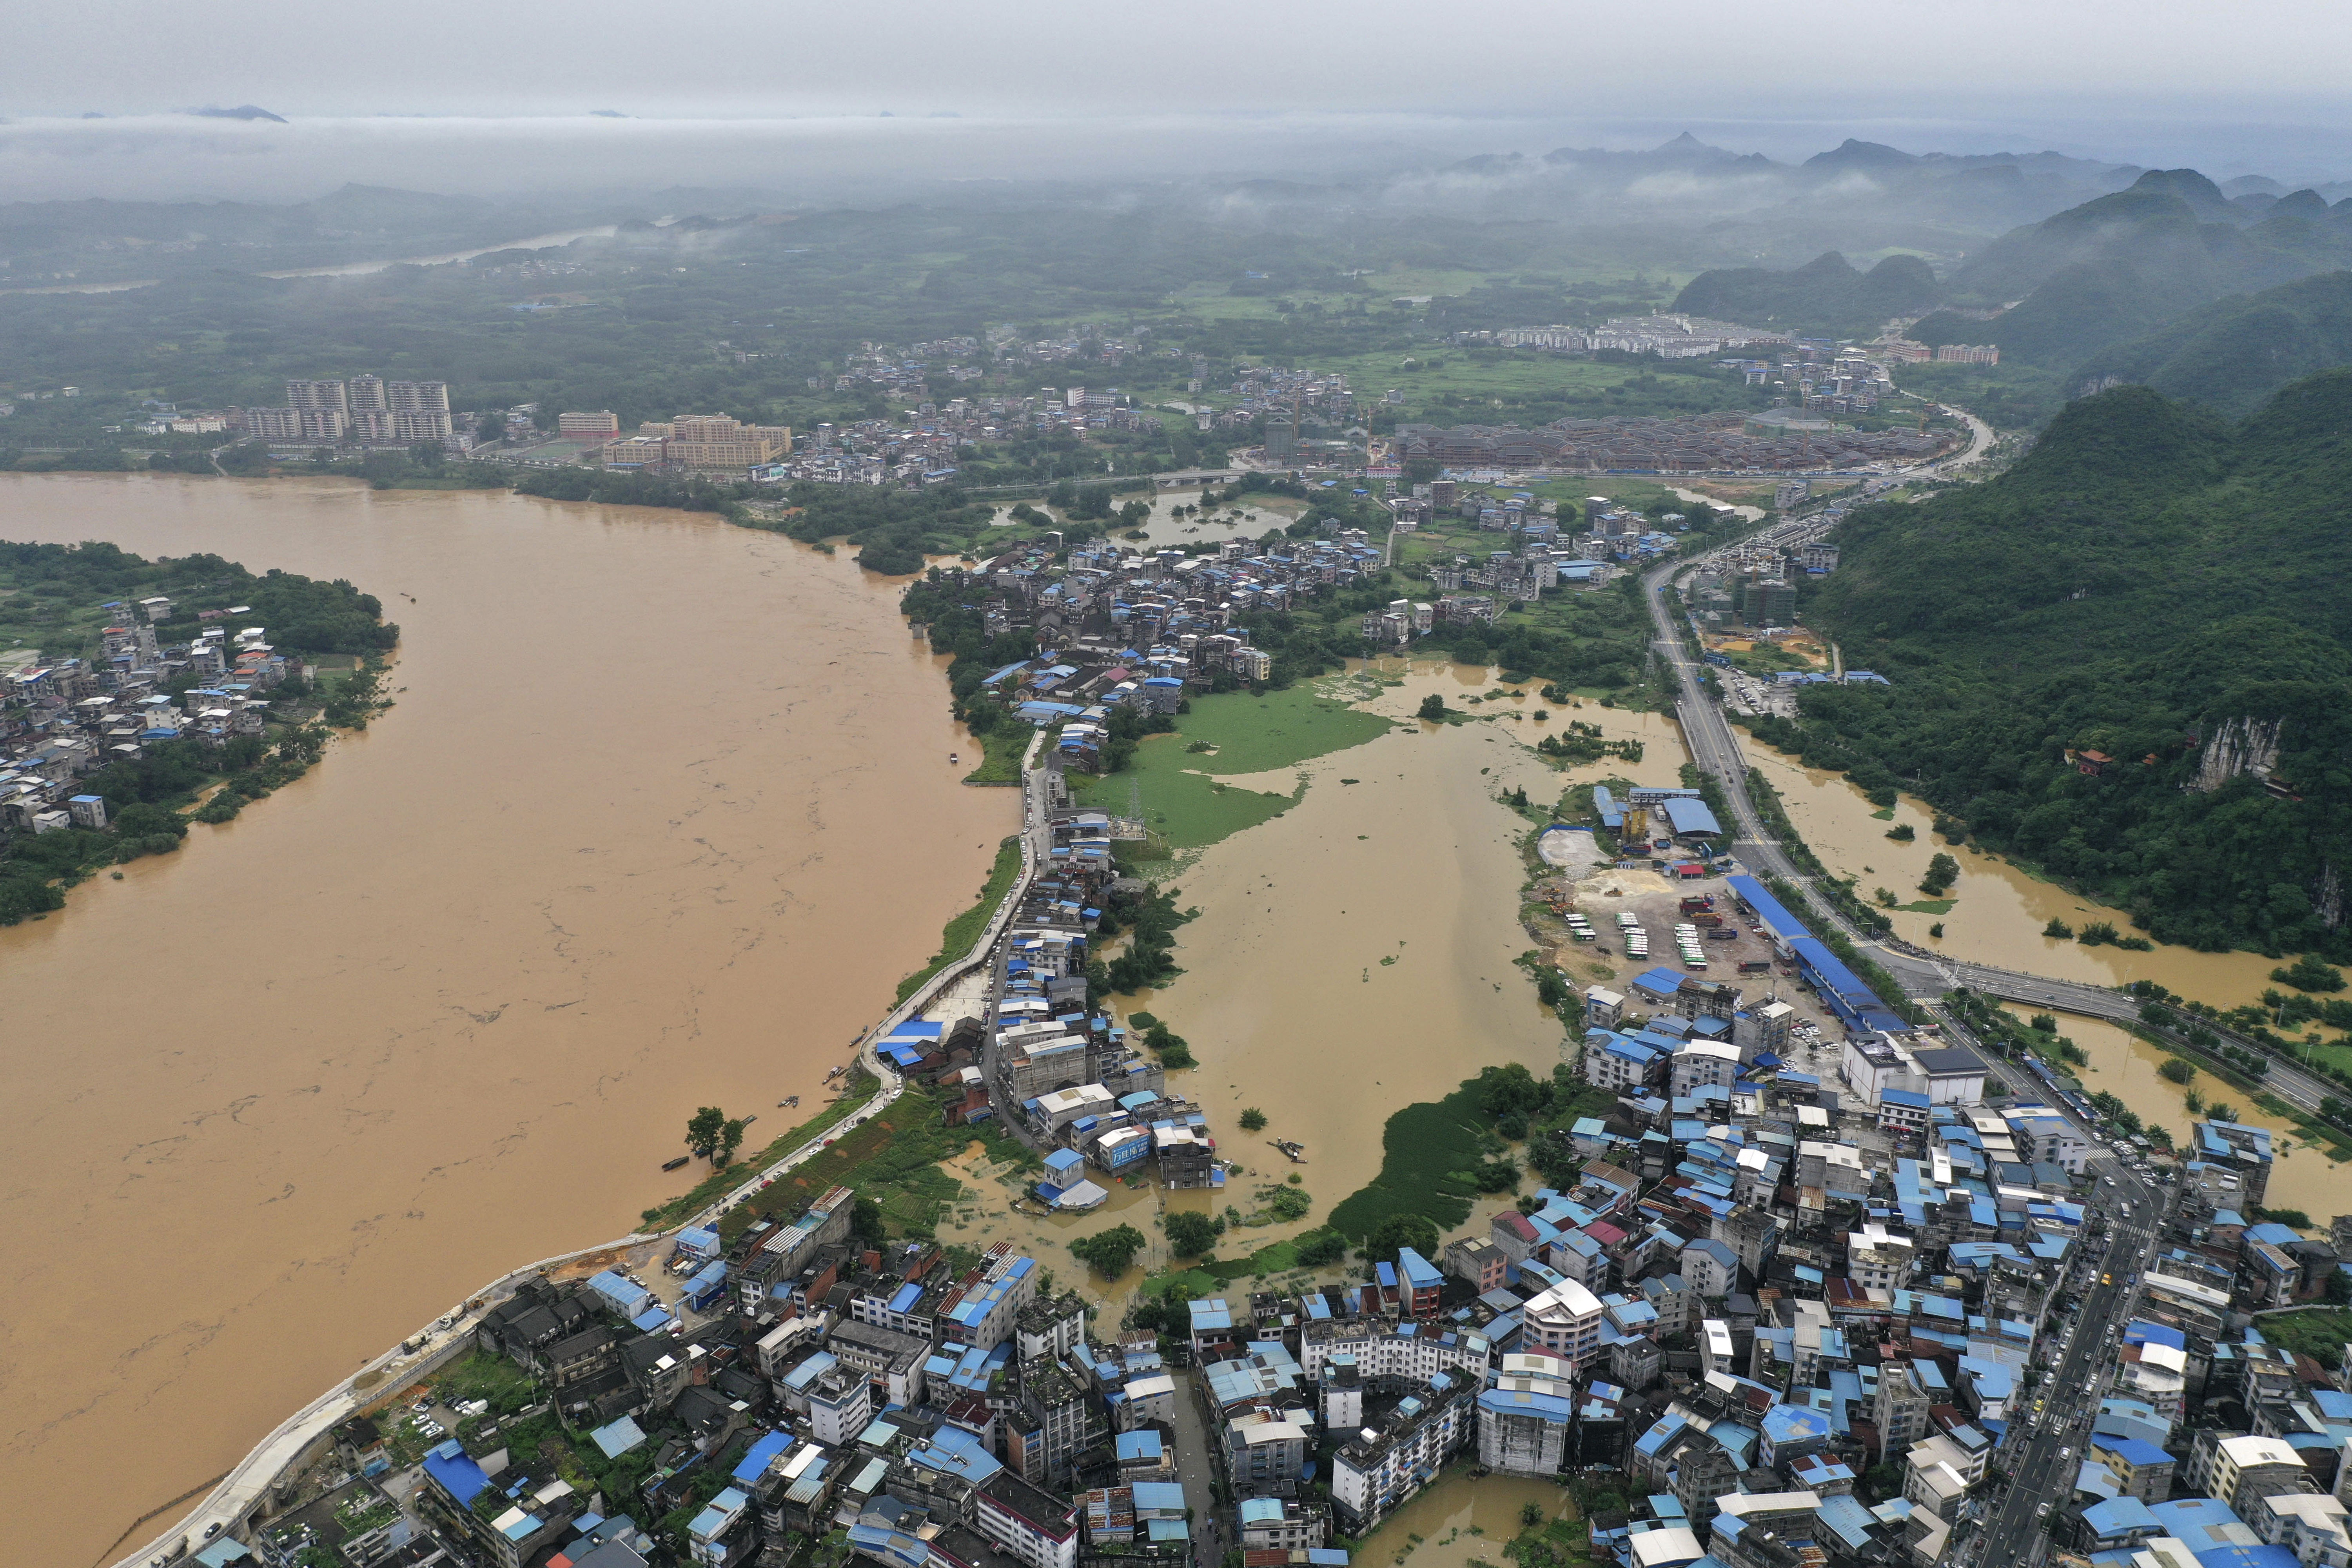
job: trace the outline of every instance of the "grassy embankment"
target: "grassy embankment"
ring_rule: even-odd
[[[1025,725],[1004,726],[979,737],[982,751],[981,763],[961,781],[973,786],[1018,786],[1022,777],[1021,764],[1034,731]]]
[[[1017,835],[1003,838],[987,879],[974,904],[944,924],[938,953],[923,967],[901,980],[893,1004],[903,1003],[928,979],[968,953],[986,927],[991,915],[1011,890],[1019,877],[1022,865],[1021,840]]]
[[[986,1145],[991,1158],[1038,1169],[1034,1157],[1008,1135],[988,1127],[949,1127],[942,1124],[940,1102],[927,1090],[910,1087],[897,1101],[719,1220],[720,1236],[730,1243],[760,1216],[793,1217],[834,1185],[848,1185],[877,1205],[891,1234],[931,1236],[944,1210],[964,1194],[961,1183],[939,1166],[975,1140]]]
[[[847,1077],[839,1100],[755,1152],[747,1154],[722,1170],[712,1171],[688,1192],[659,1205],[642,1211],[640,1228],[651,1232],[670,1228],[751,1177],[760,1171],[840,1121],[866,1102],[878,1085],[878,1079],[861,1067]]]

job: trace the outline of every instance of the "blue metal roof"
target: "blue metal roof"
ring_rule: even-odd
[[[1727,889],[1752,910],[1760,923],[1784,940],[1811,934],[1807,927],[1793,916],[1759,879],[1750,875],[1738,874],[1726,878]]]

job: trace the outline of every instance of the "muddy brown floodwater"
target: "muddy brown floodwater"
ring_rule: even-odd
[[[64,911],[0,932],[5,1223],[15,1261],[0,1330],[0,1503],[16,1562],[94,1563],[142,1514],[215,1478],[289,1413],[488,1279],[538,1258],[615,1237],[691,1173],[660,1174],[696,1105],[761,1114],[754,1139],[785,1131],[784,1096],[822,1102],[822,1079],[983,881],[998,839],[1018,826],[1015,792],[963,789],[939,663],[895,616],[897,585],[789,541],[680,512],[568,505],[481,492],[377,492],[342,481],[0,476],[0,538],[109,542],[149,556],[198,552],[360,584],[404,627],[396,706],[303,780],[164,856],[74,890]]]
[[[1931,835],[1932,812],[1915,797],[1900,795],[1890,817],[1879,819],[1864,794],[1842,775],[1803,767],[1750,737],[1741,737],[1742,751],[1780,793],[1801,837],[1834,875],[1855,875],[1864,898],[1884,886],[1899,900],[1894,919],[1898,934],[1927,948],[1970,962],[2081,982],[2118,985],[2138,978],[2154,979],[2184,996],[2225,1008],[2258,999],[2276,962],[2248,952],[2213,953],[2162,943],[2147,953],[2042,936],[2049,920],[2058,917],[2077,931],[2095,921],[2106,921],[2129,934],[2128,917],[2030,876],[2004,860],[1966,847],[1956,849]],[[1917,888],[1932,855],[1951,853],[1961,870],[1948,910],[1901,909],[1927,899]],[[1900,824],[1913,826],[1915,840],[1900,844],[1884,836]],[[1943,937],[1930,937],[1929,926],[1941,922]]]
[[[2084,1048],[2091,1062],[2081,1079],[2087,1092],[2111,1092],[2147,1124],[2163,1126],[2179,1147],[2188,1147],[2190,1123],[2204,1113],[2192,1113],[2186,1105],[2187,1093],[2196,1091],[2208,1105],[2222,1103],[2233,1109],[2235,1121],[2266,1128],[2273,1134],[2274,1159],[2265,1197],[2269,1207],[2302,1210],[2324,1226],[2330,1216],[2345,1209],[2345,1168],[2328,1157],[2325,1145],[2309,1143],[2298,1127],[2252,1104],[2250,1096],[2201,1070],[2189,1085],[2178,1085],[2159,1076],[2158,1068],[2173,1058],[2107,1021],[2075,1015],[2059,1014],[2060,1032]],[[2010,1007],[2021,1019],[2031,1016],[2032,1008]]]
[[[1206,1106],[1224,1153],[1276,1180],[1291,1171],[1265,1141],[1282,1136],[1306,1143],[1308,1163],[1298,1170],[1317,1205],[1306,1229],[1380,1172],[1386,1120],[1405,1105],[1440,1099],[1486,1066],[1518,1060],[1543,1075],[1559,1059],[1565,1033],[1513,960],[1537,944],[1519,923],[1519,889],[1528,876],[1517,847],[1534,826],[1496,799],[1515,786],[1549,804],[1572,781],[1618,773],[1672,783],[1684,755],[1670,722],[1587,706],[1573,717],[1612,720],[1612,731],[1645,735],[1644,763],[1609,763],[1563,774],[1526,748],[1541,734],[1564,729],[1566,710],[1540,727],[1528,720],[1413,725],[1276,773],[1228,780],[1244,787],[1286,789],[1303,773],[1310,782],[1298,805],[1210,847],[1181,878],[1181,903],[1203,913],[1178,931],[1175,958],[1193,976],[1139,1000],[1190,1042],[1202,1068],[1177,1081]],[[1365,706],[1406,720],[1431,691],[1464,712],[1530,711],[1546,706],[1530,692],[1469,708],[1467,699],[1500,686],[1486,666],[1383,660],[1377,673],[1399,680]],[[1264,1133],[1242,1132],[1236,1118],[1248,1106],[1267,1113]]]

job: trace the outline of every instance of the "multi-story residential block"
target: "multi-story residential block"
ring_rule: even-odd
[[[1559,1472],[1569,1455],[1574,1393],[1569,1364],[1558,1358],[1538,1355],[1507,1355],[1497,1378],[1477,1396],[1478,1461],[1488,1468],[1507,1473],[1549,1476]]]
[[[1368,1531],[1419,1491],[1475,1435],[1476,1384],[1456,1374],[1441,1373],[1416,1392],[1398,1401],[1380,1426],[1360,1428],[1360,1436],[1342,1447],[1333,1460],[1331,1486],[1335,1517],[1344,1533],[1359,1536]]]
[[[1562,1280],[1528,1300],[1523,1312],[1523,1341],[1528,1350],[1559,1358],[1579,1372],[1600,1352],[1601,1328],[1604,1313],[1601,1302],[1590,1289],[1571,1280]]]

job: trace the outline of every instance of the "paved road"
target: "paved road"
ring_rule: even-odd
[[[1212,1479],[1218,1474],[1209,1449],[1211,1437],[1201,1406],[1196,1380],[1203,1374],[1196,1368],[1176,1371],[1175,1413],[1172,1422],[1177,1472],[1192,1516],[1195,1563],[1219,1564],[1230,1542],[1224,1538],[1223,1510],[1217,1506]]]
[[[1746,762],[1736,732],[1703,679],[1707,668],[1691,650],[1675,625],[1675,610],[1663,591],[1678,575],[1696,569],[1708,556],[1654,567],[1643,578],[1644,597],[1657,635],[1653,647],[1675,676],[1679,689],[1676,715],[1696,767],[1717,780],[1733,812],[1731,853],[1751,870],[1810,889],[1814,879],[1798,868],[1765,827],[1748,791]],[[2142,1001],[2117,988],[1949,959],[1891,940],[1867,936],[1853,927],[1815,889],[1813,900],[1818,913],[1885,968],[1915,997],[1934,997],[1960,984],[2007,1000],[2126,1024],[2137,1023]],[[2317,1111],[2322,1100],[2336,1093],[2336,1088],[2284,1058],[2273,1057],[2263,1088],[2306,1111]],[[1820,523],[1799,519],[1754,538],[1789,543],[1824,531]],[[2260,1053],[2264,1047],[2247,1036],[2208,1020],[2205,1026],[2226,1043]]]
[[[2088,1204],[2105,1236],[2086,1237],[2064,1282],[2059,1310],[2072,1313],[2072,1340],[2030,1399],[2021,1395],[2011,1407],[2008,1437],[1992,1460],[1997,1478],[1984,1514],[1966,1521],[1953,1545],[1958,1561],[1980,1568],[2011,1568],[2035,1562],[2047,1545],[2044,1509],[2054,1514],[2071,1500],[2074,1475],[2103,1396],[2109,1391],[2123,1327],[2131,1317],[2143,1268],[2160,1237],[2173,1187],[2138,1175],[2116,1151],[2102,1148],[2087,1163],[2088,1173],[2099,1184]],[[2042,1098],[2022,1069],[1996,1060],[1991,1065],[2020,1098]],[[2104,1135],[2062,1106],[2055,1109],[2095,1138]],[[1956,1018],[1946,1024],[1966,1035]]]

